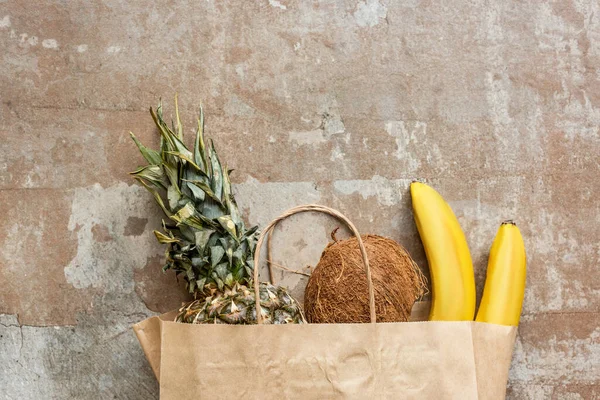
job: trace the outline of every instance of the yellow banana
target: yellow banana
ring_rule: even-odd
[[[414,216],[418,231],[421,238],[429,265],[432,287],[432,302],[429,320],[451,321],[468,320],[472,321],[474,317],[476,300],[473,265],[465,236],[451,208],[435,190],[426,184],[414,181],[410,186]]]
[[[480,306],[475,321],[514,326],[518,325],[520,317],[524,295],[526,276],[526,255],[522,236],[517,226],[511,221],[504,221],[500,227],[491,248],[488,263],[486,280]]]

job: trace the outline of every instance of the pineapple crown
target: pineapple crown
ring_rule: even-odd
[[[150,107],[150,113],[161,136],[159,151],[147,148],[130,132],[132,138],[148,164],[131,173],[153,196],[168,219],[162,221],[163,232],[153,231],[159,243],[167,244],[166,261],[162,271],[175,270],[176,276],[183,275],[190,293],[213,289],[222,290],[226,287],[232,287],[237,283],[250,283],[254,266],[253,257],[256,245],[257,227],[246,229],[231,191],[230,170],[222,167],[212,141],[207,148],[204,141],[204,114],[201,106],[199,113],[193,151],[188,150],[183,140],[183,127],[180,120],[177,99],[175,97],[175,121],[171,121],[171,127],[164,121],[161,101],[155,111]]]

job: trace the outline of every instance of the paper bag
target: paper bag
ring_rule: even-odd
[[[192,325],[173,322],[173,313],[150,318],[134,326],[134,330],[160,384],[160,398],[166,400],[246,398],[250,399],[468,399],[495,400],[504,399],[516,328],[477,322],[422,322],[427,311],[427,304],[417,303],[413,309],[412,322],[355,324],[247,325]],[[259,249],[266,234],[282,219],[296,212],[309,211],[326,212],[343,220],[359,239],[356,228],[339,213],[321,206],[304,206],[291,210],[265,228],[258,242],[254,265],[258,265]],[[374,297],[371,292],[372,318],[374,323]],[[363,256],[369,279],[368,261],[364,251]]]

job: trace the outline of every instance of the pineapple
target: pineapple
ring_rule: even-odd
[[[166,261],[162,271],[172,270],[179,276],[183,276],[187,288],[194,296],[195,300],[182,306],[176,318],[176,322],[197,323],[256,324],[256,318],[253,275],[253,259],[259,227],[246,228],[232,194],[228,168],[222,167],[212,142],[206,148],[203,135],[204,115],[201,107],[193,151],[189,150],[183,142],[183,130],[175,98],[175,120],[169,127],[163,118],[161,102],[155,112],[151,107],[150,112],[161,136],[160,150],[156,151],[146,147],[131,133],[132,138],[148,164],[131,173],[153,196],[168,219],[162,223],[163,231],[153,231],[159,243],[167,244]],[[263,322],[269,324],[302,323],[304,319],[301,308],[283,287],[277,287],[267,283],[259,283]]]

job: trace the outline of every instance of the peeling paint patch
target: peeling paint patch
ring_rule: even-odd
[[[293,131],[288,133],[289,141],[294,142],[300,145],[316,145],[324,143],[332,136],[345,133],[346,129],[338,110],[335,100],[327,99],[331,104],[326,103],[322,108],[324,110],[320,113],[321,121],[320,126],[316,129],[305,131]],[[349,132],[344,139],[347,144],[350,138]],[[308,123],[312,121],[309,119],[301,118],[303,122]]]
[[[51,49],[57,49],[58,47],[58,42],[54,39],[45,39],[42,41],[42,45],[44,48]]]
[[[252,117],[255,113],[254,109],[249,105],[242,101],[241,99],[234,95],[232,95],[229,99],[224,108],[225,111],[228,115],[242,117]]]
[[[287,8],[287,7],[279,2],[280,1],[274,0],[269,0],[269,4],[273,7],[283,9],[281,10],[286,10]]]
[[[88,49],[88,45],[86,44],[82,44],[77,46],[77,52],[82,53],[86,52]]]
[[[122,292],[129,293],[133,291],[134,285],[132,277],[133,269],[145,267],[148,256],[160,253],[160,247],[151,235],[114,235],[111,240],[104,240],[109,236],[109,229],[114,232],[138,231],[131,226],[130,218],[134,217],[142,221],[148,216],[148,211],[156,209],[144,189],[136,185],[130,186],[124,183],[113,186],[104,188],[98,184],[86,188],[76,189],[71,208],[71,215],[68,228],[77,233],[77,254],[64,269],[64,274],[67,281],[76,288],[81,289],[92,287],[108,292]],[[104,230],[97,226],[105,226]]]
[[[289,137],[289,141],[294,142],[300,145],[310,145],[321,144],[326,142],[323,131],[321,129],[309,131],[291,132],[288,133]]]
[[[39,40],[37,36],[30,36],[26,33],[24,33],[20,35],[20,41],[21,45],[37,46]]]
[[[339,180],[334,182],[334,187],[336,191],[345,195],[360,194],[364,200],[370,197],[375,197],[380,205],[387,206],[393,206],[399,204],[403,198],[402,194],[408,190],[411,180],[407,179],[390,180],[386,178],[376,175],[370,180]]]
[[[322,128],[324,132],[328,135],[339,134],[345,132],[345,126],[339,114],[337,113],[331,114],[326,112],[323,116]]]
[[[119,46],[110,46],[105,50],[110,54],[115,54],[120,52],[121,51],[121,47]]]
[[[332,151],[331,153],[330,160],[332,161],[343,160],[345,156],[345,153],[341,150],[339,146],[336,145]]]
[[[233,186],[237,202],[241,210],[244,210],[243,215],[246,215],[251,224],[258,224],[262,226],[267,224],[280,213],[292,207],[302,204],[316,203],[320,201],[321,195],[312,182],[261,182],[250,176],[245,182],[239,183]]]
[[[401,121],[387,121],[385,124],[385,129],[389,135],[395,138],[397,148],[394,154],[398,160],[407,160],[410,171],[415,171],[420,167],[421,163],[419,159],[412,156],[411,145],[417,142],[417,138],[425,138],[427,134],[427,123],[422,121],[409,122]]]
[[[245,77],[245,71],[247,68],[246,64],[244,63],[242,63],[235,66],[236,75],[237,74],[240,78],[242,81]]]
[[[387,9],[384,5],[380,4],[378,0],[366,0],[358,3],[357,8],[354,14],[354,17],[358,25],[362,27],[371,27],[375,26],[379,24],[380,20],[386,18],[387,14]]]
[[[7,15],[0,19],[0,28],[9,28],[11,25],[10,17],[11,16]]]
[[[566,313],[566,315],[556,314],[537,315],[523,318],[515,346],[512,365],[510,373],[510,381],[515,383],[524,382],[556,381],[565,384],[575,382],[588,383],[592,384],[597,381],[597,362],[600,358],[600,331],[598,314],[587,314],[579,315]]]

